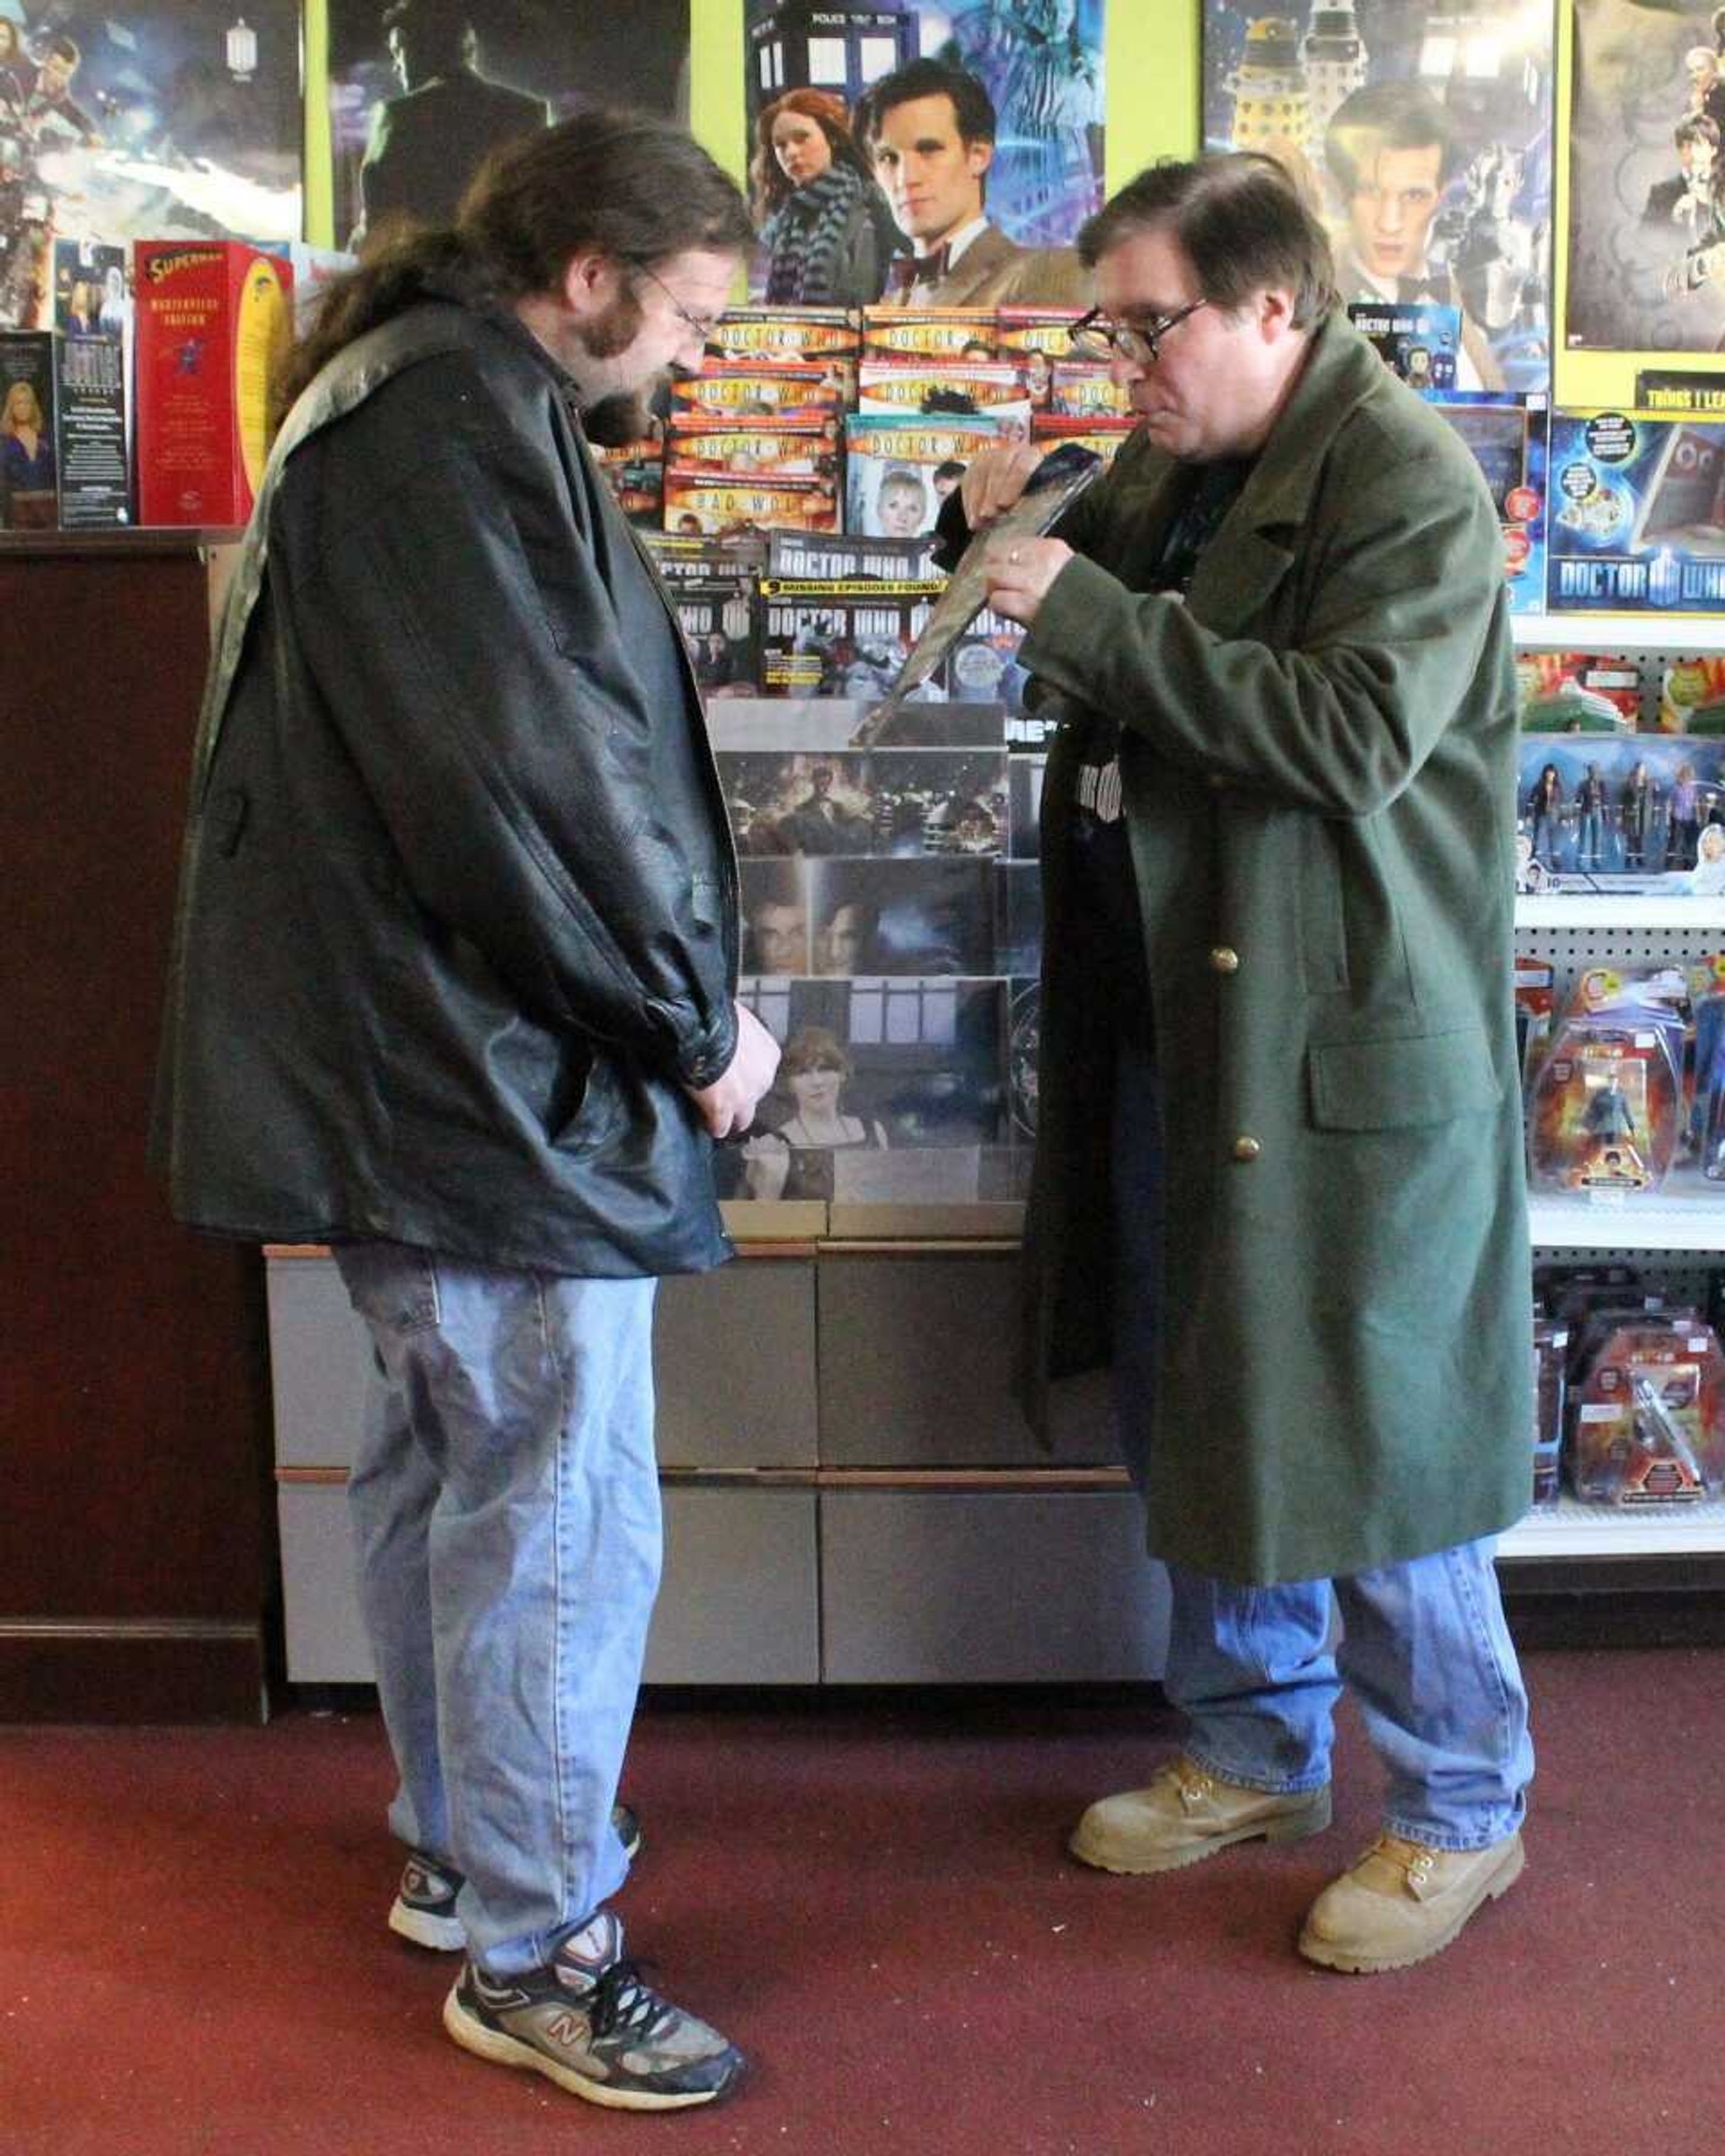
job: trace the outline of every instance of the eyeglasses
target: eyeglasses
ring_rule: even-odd
[[[718,317],[703,319],[691,313],[667,284],[650,266],[631,258],[631,267],[656,285],[666,296],[676,313],[704,347],[712,339],[718,325]]]
[[[1161,343],[1170,331],[1208,302],[1201,296],[1169,314],[1154,319],[1141,327],[1110,322],[1100,308],[1092,309],[1069,328],[1068,340],[1072,351],[1083,358],[1107,361],[1118,353],[1124,360],[1145,367],[1158,359]]]

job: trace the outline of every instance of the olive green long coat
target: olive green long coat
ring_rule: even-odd
[[[1166,1160],[1162,1331],[1148,1498],[1152,1553],[1244,1584],[1343,1575],[1446,1548],[1512,1524],[1530,1498],[1530,1284],[1511,991],[1515,691],[1497,519],[1476,466],[1447,426],[1396,381],[1342,317],[1317,329],[1305,371],[1181,603],[1140,591],[1179,491],[1168,464],[1137,437],[1060,529],[1079,552],[1049,588],[1022,651],[1028,669],[1070,700],[1122,720],[1121,776],[1151,982]],[[1085,929],[1062,873],[1075,748],[1066,728],[1052,748],[1044,797],[1045,948],[1038,1158],[1027,1236],[1029,1408],[1038,1420],[1044,1382],[1109,1356],[1109,1061],[1097,1013],[1113,989],[1087,965]]]

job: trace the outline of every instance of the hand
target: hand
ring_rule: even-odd
[[[1044,596],[1068,561],[1073,560],[1073,550],[1062,541],[1048,538],[1022,539],[991,541],[983,558],[987,582],[987,605],[999,614],[1028,628],[1034,621]]]
[[[733,1055],[721,1077],[705,1088],[686,1087],[710,1135],[720,1141],[748,1129],[759,1101],[773,1084],[781,1053],[777,1041],[749,1009],[737,1003],[738,1038]]]
[[[969,460],[960,483],[960,497],[968,523],[973,534],[984,528],[1017,500],[1046,452],[1028,443],[997,443],[986,447]]]

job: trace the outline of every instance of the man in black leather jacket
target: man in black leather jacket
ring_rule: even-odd
[[[660,1560],[650,1362],[655,1277],[712,1266],[730,1254],[713,1197],[710,1143],[747,1128],[778,1058],[773,1039],[737,1001],[738,872],[693,676],[673,610],[596,468],[585,437],[639,428],[639,398],[671,367],[694,367],[751,234],[737,190],[686,135],[640,115],[592,112],[511,146],[468,194],[455,228],[399,237],[334,290],[307,346],[226,609],[200,724],[169,994],[157,1131],[180,1219],[246,1239],[329,1240],[376,1351],[376,1377],[350,1485],[361,1592],[400,1787],[390,1821],[410,1853],[390,1922],[419,1943],[467,1948],[444,2023],[464,2046],[614,2107],[683,2107],[725,2093],[742,2067],[734,2046],[641,1983],[607,1904],[628,1868],[613,1809]]]

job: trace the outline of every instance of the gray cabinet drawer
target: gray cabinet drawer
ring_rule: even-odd
[[[986,1683],[1136,1679],[1159,1676],[1165,1664],[1167,1591],[1163,1570],[1145,1556],[1142,1506],[1133,1493],[828,1491],[821,1503],[823,1678],[831,1683]]]
[[[1025,1424],[1009,1389],[1017,1322],[1018,1257],[1013,1251],[925,1255],[886,1253],[824,1256],[818,1268],[821,1457],[824,1465],[869,1467],[1048,1466],[1050,1462]],[[1057,1403],[1053,1460],[1063,1464],[1118,1464],[1119,1456],[1101,1386],[1073,1386]]]

